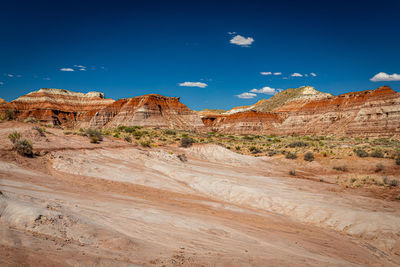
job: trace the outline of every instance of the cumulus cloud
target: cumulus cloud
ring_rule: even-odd
[[[3,85],[4,83],[5,82],[0,82],[0,85]]]
[[[237,98],[246,99],[251,99],[255,97],[256,96],[257,96],[256,94],[252,93],[245,92],[243,93],[235,96],[239,97]]]
[[[318,76],[314,73],[311,73],[309,74],[313,77],[314,77]]]
[[[261,93],[266,94],[273,95],[277,93],[276,89],[272,88],[267,86],[268,87],[264,87],[260,89],[254,89],[250,90],[250,92],[257,93]]]
[[[198,82],[185,82],[177,84],[180,86],[191,87],[197,87],[204,88],[208,86],[206,83]]]
[[[61,68],[60,71],[71,72],[73,72],[75,70],[71,68]]]
[[[245,47],[247,47],[251,45],[254,41],[254,39],[250,37],[248,37],[246,38],[240,35],[235,35],[230,41],[230,43]]]
[[[73,66],[77,68],[81,71],[86,71],[87,67],[82,65],[75,65]]]
[[[400,74],[395,74],[397,73],[390,74],[392,75],[382,72],[380,72],[370,79],[370,80],[374,82],[385,81],[400,81]]]
[[[294,73],[290,76],[295,77],[303,77],[303,75],[299,73]]]
[[[261,75],[272,75],[272,72],[260,72]]]
[[[282,72],[274,72],[273,75],[282,75]]]

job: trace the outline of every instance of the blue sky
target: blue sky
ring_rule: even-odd
[[[205,1],[16,1],[2,1],[0,13],[0,96],[9,102],[21,95],[40,88],[61,88],[80,92],[99,91],[114,99],[152,93],[157,93],[168,96],[180,96],[182,102],[193,109],[214,108],[228,109],[235,106],[251,104],[263,98],[268,98],[279,89],[293,88],[305,85],[313,86],[318,90],[334,94],[371,89],[387,84],[397,91],[400,87],[400,0],[360,1]],[[294,72],[303,76],[293,77]],[[60,71],[71,69],[75,71]]]

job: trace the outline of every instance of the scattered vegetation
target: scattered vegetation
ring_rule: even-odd
[[[368,152],[364,151],[366,150],[360,149],[355,149],[354,152],[358,157],[367,157],[369,156]]]
[[[379,158],[383,158],[384,156],[383,152],[380,150],[376,150],[372,151],[369,155],[371,157]]]
[[[15,131],[14,132],[8,135],[9,140],[13,143],[13,149],[23,156],[27,156],[29,157],[33,156],[33,146],[31,141],[26,139],[22,140],[21,139],[21,135],[19,132]]]
[[[102,141],[103,141],[103,137],[102,133],[98,130],[93,129],[89,128],[90,129],[87,129],[85,133],[89,138],[91,143],[97,144],[98,143]]]
[[[333,169],[338,171],[347,172],[348,170],[347,166],[343,165],[344,166],[334,166]]]
[[[27,123],[37,123],[38,121],[39,120],[34,117],[29,117],[25,119],[24,122]]]
[[[183,162],[187,162],[187,158],[185,154],[180,154],[176,156]]]
[[[290,170],[289,173],[289,175],[294,176],[296,176],[296,172],[294,170]]]
[[[17,119],[16,118],[16,110],[6,110],[3,112],[2,113],[0,117],[1,120],[9,121]]]
[[[46,133],[46,129],[38,126],[34,126],[32,129],[36,130],[40,135],[40,136],[44,137],[46,136],[45,131]]]
[[[314,159],[314,154],[311,152],[306,152],[308,153],[304,154],[304,160],[307,161],[312,162]]]
[[[14,132],[8,135],[9,140],[14,144],[21,138],[21,134],[19,132],[15,131]]]
[[[285,156],[286,159],[296,159],[297,158],[297,154],[291,152],[287,152]]]
[[[192,146],[193,143],[195,142],[194,139],[193,139],[189,137],[183,137],[180,142],[180,146],[186,148]]]

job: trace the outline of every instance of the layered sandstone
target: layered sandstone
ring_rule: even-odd
[[[99,92],[78,93],[62,89],[50,89],[45,88],[32,92],[20,97],[15,100],[0,106],[0,112],[4,112],[8,110],[15,112],[16,118],[19,120],[23,120],[30,117],[35,118],[42,122],[55,125],[59,125],[67,127],[74,127],[80,122],[92,119],[90,114],[114,102],[112,99],[105,99],[104,94]]]
[[[90,121],[88,127],[115,127],[120,125],[133,126],[143,126],[150,127],[171,128],[193,130],[204,128],[204,125],[199,116],[193,111],[179,101],[180,97],[166,97],[155,93],[131,98],[121,99],[96,112]]]
[[[8,103],[4,100],[4,99],[0,98],[0,105]]]
[[[391,137],[400,138],[400,94],[395,92],[389,86],[384,86],[377,89],[345,94],[337,96],[326,95],[322,97],[314,98],[303,98],[287,101],[283,105],[279,105],[268,112],[258,112],[254,110],[228,115],[211,116],[202,118],[204,123],[212,130],[226,132],[244,134],[259,134],[263,133],[274,134],[329,135],[379,137]]]

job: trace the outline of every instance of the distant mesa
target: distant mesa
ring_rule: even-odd
[[[227,111],[218,109],[205,109],[201,111],[192,111],[185,105],[181,103],[179,97],[168,97],[157,94],[151,94],[116,100],[106,98],[102,92],[77,93],[62,89],[41,89],[20,97],[10,102],[1,101],[0,110],[1,114],[12,111],[17,119],[22,121],[32,116],[43,123],[73,128],[99,128],[116,127],[121,125],[183,129],[197,131],[211,131],[240,134],[315,135],[361,136],[368,137],[392,137],[400,139],[400,95],[387,86],[380,87],[376,89],[350,93],[334,96],[328,93],[320,92],[309,86],[305,86],[300,88],[288,89],[279,93],[268,99],[263,99],[252,105],[233,108]]]

